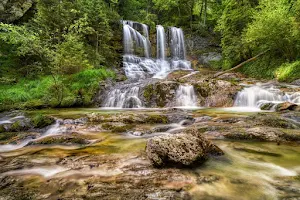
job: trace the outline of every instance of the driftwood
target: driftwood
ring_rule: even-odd
[[[215,74],[214,77],[215,78],[220,76],[224,74],[235,70],[241,67],[246,64],[255,60],[259,57],[263,55],[269,51],[269,49],[265,51],[260,53],[257,55],[245,61],[230,69],[222,72],[220,74],[220,72]]]

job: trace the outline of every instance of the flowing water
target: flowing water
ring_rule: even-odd
[[[235,101],[234,106],[240,107],[244,107],[259,108],[264,103],[274,103],[275,105],[279,103],[285,102],[289,102],[293,103],[300,104],[300,93],[287,93],[282,91],[273,85],[265,84],[266,85],[260,84],[244,88],[243,90],[238,93]]]
[[[162,172],[158,169],[154,169],[138,155],[143,154],[145,148],[146,138],[162,134],[172,134],[187,127],[183,121],[177,124],[164,125],[171,127],[164,133],[154,133],[141,136],[94,130],[93,125],[89,125],[90,129],[75,127],[77,133],[96,142],[82,146],[30,145],[22,147],[9,149],[0,152],[1,177],[24,177],[28,182],[22,183],[26,190],[38,192],[33,188],[40,187],[48,194],[57,194],[57,190],[64,194],[68,194],[75,189],[85,195],[94,194],[92,190],[85,190],[88,186],[84,183],[92,180],[99,181],[98,185],[109,184],[111,188],[121,180],[124,187],[132,182],[149,180],[158,173],[171,173],[172,169]],[[240,199],[244,200],[273,199],[281,199],[289,197],[300,197],[300,183],[299,179],[300,169],[300,146],[296,146],[272,143],[215,140],[214,142],[224,151],[225,155],[217,158],[212,158],[203,165],[192,169],[177,169],[174,178],[166,179],[162,182],[164,190],[177,185],[186,185],[185,190],[195,199]],[[149,115],[155,114],[159,115],[165,112],[154,109],[150,110],[107,110],[87,109],[83,110],[69,109],[62,110],[44,111],[63,119],[69,116],[81,117],[93,112],[101,113],[105,116],[116,114],[139,113]],[[65,131],[69,128],[61,123],[56,123],[36,139],[58,135],[66,135],[71,133]],[[241,117],[243,113],[232,114],[223,110],[214,109],[210,111],[200,110],[192,111],[188,114],[197,115],[209,115],[219,117],[223,115],[229,115]],[[150,128],[162,125],[148,124],[141,124],[139,128]],[[192,89],[188,86],[182,86],[180,90],[188,94]],[[15,184],[7,186],[2,186],[0,190],[7,187],[14,191]],[[154,188],[156,184],[148,182],[150,188]],[[114,192],[117,196],[121,190],[115,188]],[[155,199],[166,199],[159,194]],[[39,179],[38,186],[32,184]],[[147,187],[142,185],[138,187]],[[22,140],[18,142],[22,144]],[[46,189],[53,183],[51,187]]]
[[[197,98],[195,94],[194,87],[191,85],[180,85],[176,92],[176,106],[181,107],[196,107],[197,105]]]
[[[142,107],[142,103],[140,99],[139,98],[139,87],[135,86],[128,89],[126,88],[122,90],[123,89],[115,89],[109,92],[106,99],[104,103],[104,107],[126,108],[138,108]]]

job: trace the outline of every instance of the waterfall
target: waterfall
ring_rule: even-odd
[[[157,59],[151,58],[151,45],[150,41],[149,28],[147,25],[136,22],[130,21],[122,21],[123,25],[123,41],[124,45],[123,66],[127,78],[137,80],[148,78],[152,77],[162,79],[166,77],[172,70],[191,70],[191,65],[189,61],[185,60],[186,58],[184,39],[183,31],[179,28],[172,27],[171,29],[172,35],[170,43],[171,52],[174,52],[171,60],[167,58],[166,54],[167,50],[168,42],[166,38],[166,34],[163,26],[157,25],[156,29],[157,37],[156,35],[157,43]]]
[[[132,27],[129,25],[125,23],[123,27],[123,34],[124,50],[125,54],[134,54],[136,48],[142,48],[144,49],[144,55],[147,59],[148,58],[150,57],[150,49],[151,49],[150,45],[150,41],[144,36]],[[147,32],[146,34],[148,34]],[[136,47],[135,46],[136,44]]]
[[[137,108],[142,107],[143,104],[139,98],[139,85],[145,78],[153,78],[162,79],[166,77],[171,71],[180,69],[185,70],[191,70],[191,66],[190,62],[186,60],[186,56],[183,31],[180,29],[175,27],[171,28],[172,36],[172,41],[167,41],[165,30],[163,26],[157,25],[156,29],[157,49],[157,58],[155,59],[151,57],[151,48],[149,28],[146,24],[130,21],[122,21],[123,27],[123,42],[124,48],[123,63],[123,67],[126,77],[130,80],[130,84],[120,86],[119,84],[106,93],[106,96],[104,102],[101,106],[106,107],[129,108]],[[192,89],[189,94],[184,93],[184,91],[181,92],[182,95],[194,95],[188,100],[188,97],[184,96],[182,102],[178,104],[181,106],[191,106],[196,105],[196,100]],[[167,57],[168,46],[169,42],[171,43],[170,47],[172,52],[174,52],[172,58]],[[190,102],[184,102],[187,100]]]
[[[165,53],[166,49],[166,39],[165,34],[164,27],[163,27],[160,25],[158,25],[157,28],[157,59],[164,60],[166,59]]]
[[[106,99],[103,106],[106,107],[126,108],[138,108],[142,107],[142,103],[138,96],[139,94],[139,87],[135,86],[134,87],[121,89],[114,89],[107,94],[107,98]]]
[[[245,88],[243,90],[239,92],[235,100],[234,106],[243,107],[260,107],[262,103],[266,103],[270,102],[276,104],[284,102],[289,102],[293,103],[300,104],[300,93],[292,93],[294,94],[285,93],[276,88],[276,87],[268,85],[256,85],[251,87]]]
[[[184,36],[183,32],[181,28],[171,27],[170,29],[171,37],[170,46],[171,44],[171,49],[172,59],[177,60],[185,60],[186,58],[186,51],[185,47]]]
[[[197,105],[197,98],[195,94],[194,87],[191,85],[180,85],[176,92],[176,106],[183,107],[196,107]]]

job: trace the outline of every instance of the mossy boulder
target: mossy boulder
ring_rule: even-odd
[[[152,82],[149,84],[144,86],[142,95],[143,101],[146,107],[164,107],[169,106],[172,104],[175,97],[176,89],[178,88],[179,84],[178,82],[170,81],[160,81],[156,82]]]
[[[43,128],[47,126],[52,125],[55,121],[56,120],[52,117],[47,116],[39,114],[37,115],[33,117],[32,117],[31,121],[35,129],[36,128]]]
[[[146,123],[153,124],[167,124],[169,121],[167,116],[163,115],[149,115],[145,120],[144,122]]]
[[[6,132],[6,130],[4,126],[5,125],[0,125],[0,133]]]
[[[87,139],[83,138],[80,134],[73,133],[71,134],[63,135],[48,137],[43,138],[39,140],[34,141],[28,144],[31,145],[52,145],[56,144],[71,145],[85,145],[90,143]]]
[[[186,130],[178,134],[173,135],[161,136],[152,138],[147,141],[146,152],[149,159],[153,165],[157,167],[172,166],[181,166],[185,167],[192,166],[205,162],[209,157],[209,155],[223,155],[222,150],[203,137],[197,130],[193,129],[189,130]]]
[[[271,110],[274,106],[276,104],[269,102],[265,103],[262,103],[260,107],[261,110]]]
[[[134,128],[134,125],[132,124],[126,124],[119,122],[112,122],[110,123],[106,123],[102,124],[102,128],[106,130],[107,130],[118,133],[126,132]]]

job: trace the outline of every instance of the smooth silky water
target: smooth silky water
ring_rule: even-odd
[[[190,185],[187,189],[194,199],[277,199],[280,195],[280,188],[285,187],[288,182],[288,188],[300,188],[299,176],[300,172],[300,147],[296,146],[272,143],[214,140],[213,142],[217,144],[225,153],[225,155],[217,158],[212,158],[203,165],[193,169],[181,169],[182,173],[192,177],[203,175],[209,177],[214,177],[215,181],[201,181],[197,184]],[[12,158],[16,160],[27,158],[32,161],[30,167],[26,167],[16,170],[6,171],[1,175],[21,176],[25,175],[28,177],[37,175],[43,178],[48,179],[59,177],[63,179],[67,179],[76,175],[95,176],[118,176],[122,172],[116,168],[112,169],[108,167],[101,168],[90,171],[81,171],[71,170],[67,168],[56,164],[57,161],[69,156],[74,156],[79,158],[83,156],[104,155],[119,156],[123,157],[142,154],[145,149],[146,140],[149,135],[140,137],[124,133],[103,132],[91,131],[79,131],[80,134],[86,135],[97,142],[85,146],[43,145],[26,146],[15,150],[0,153],[0,157],[7,158]],[[89,113],[96,112],[106,115],[121,113],[131,113],[158,114],[165,111],[157,109],[146,109],[142,110],[130,109],[111,110],[99,109],[61,109],[59,110],[43,110],[38,112],[46,113],[61,118],[69,118],[69,116],[82,117]],[[250,113],[229,112],[222,109],[199,109],[189,112],[196,116],[206,115],[214,117],[227,116],[246,116]],[[150,128],[154,125],[147,124],[143,124],[143,126]]]

